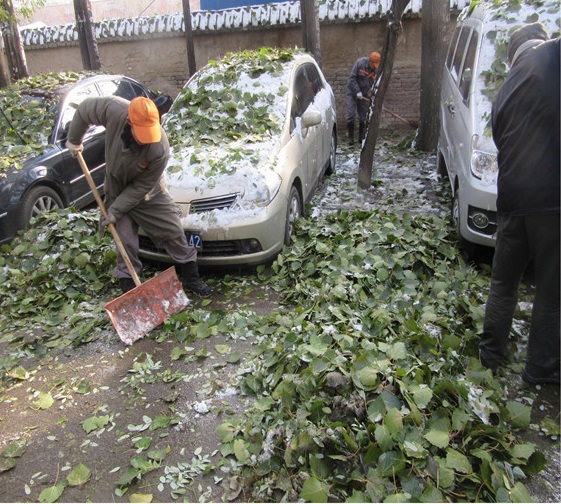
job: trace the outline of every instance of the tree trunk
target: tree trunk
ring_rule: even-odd
[[[196,64],[194,46],[192,27],[191,19],[190,6],[189,0],[182,0],[185,29],[187,50],[188,68],[188,74],[189,78],[193,76],[196,71]]]
[[[305,50],[313,55],[320,68],[321,66],[320,29],[318,7],[315,0],[300,0],[301,20],[303,43]]]
[[[3,43],[5,50],[6,61],[9,73],[13,81],[18,80],[22,78],[29,77],[23,46],[21,40],[13,6],[12,0],[2,0],[2,5],[8,15],[8,20],[3,23],[2,28],[2,33]]]
[[[421,70],[420,117],[420,125],[416,140],[416,148],[422,151],[431,151],[436,149],[438,141],[440,124],[440,110],[439,103],[440,99],[442,70],[446,54],[449,17],[449,4],[440,0],[423,0],[422,17],[422,47]]]
[[[10,75],[4,49],[3,39],[0,35],[0,87],[5,87],[11,83]]]
[[[74,4],[75,16],[78,33],[82,61],[84,69],[89,70],[100,70],[101,68],[99,53],[95,36],[91,4],[89,0],[74,0]]]
[[[386,32],[386,39],[381,57],[381,63],[379,69],[379,75],[374,83],[370,107],[369,120],[365,142],[361,151],[358,174],[358,187],[362,189],[366,189],[370,187],[371,183],[374,153],[378,136],[380,115],[383,107],[383,101],[390,82],[397,45],[398,39],[402,29],[401,19],[404,11],[410,0],[392,0],[392,7],[388,17],[388,24]]]

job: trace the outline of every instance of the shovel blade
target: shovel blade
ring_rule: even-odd
[[[174,267],[170,267],[162,273],[154,277],[106,304],[105,308],[120,338],[125,344],[130,345],[147,334],[153,329],[165,321],[168,317],[181,311],[188,305],[189,301],[177,276]]]

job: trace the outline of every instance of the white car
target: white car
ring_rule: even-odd
[[[510,34],[513,30],[531,22],[540,21],[547,27],[552,38],[559,36],[559,0],[545,0],[538,2],[522,0],[518,6],[508,2],[495,4],[485,3],[468,7],[460,14],[443,69],[440,105],[441,123],[438,148],[438,171],[449,178],[453,196],[452,213],[461,246],[468,255],[475,253],[475,245],[494,247],[497,225],[496,202],[498,168],[496,158],[496,148],[492,139],[491,124],[492,103],[508,72],[507,61],[507,50]]]
[[[323,175],[334,171],[336,150],[336,110],[333,92],[314,59],[300,50],[262,48],[258,50],[229,53],[221,61],[212,61],[190,79],[175,100],[163,123],[171,144],[171,154],[165,174],[168,190],[181,209],[183,226],[190,242],[199,249],[198,263],[202,265],[235,265],[252,266],[268,262],[275,258],[285,244],[289,244],[294,222],[301,215]],[[161,244],[155,243],[140,231],[140,253],[142,257],[162,261],[170,261]]]

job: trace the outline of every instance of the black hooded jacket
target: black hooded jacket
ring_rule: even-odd
[[[559,212],[560,206],[560,38],[527,49],[518,56],[493,105],[492,120],[494,141],[498,150],[498,163],[499,167],[497,208],[500,215],[524,215],[546,212]]]

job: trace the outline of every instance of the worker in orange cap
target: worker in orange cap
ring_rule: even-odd
[[[139,248],[138,231],[140,226],[154,241],[161,241],[169,256],[180,266],[180,275],[185,288],[201,296],[211,295],[211,289],[203,282],[198,273],[196,249],[188,244],[180,219],[181,211],[166,189],[163,175],[169,156],[169,145],[166,134],[160,124],[160,114],[154,102],[146,97],[138,97],[130,101],[116,96],[85,98],[78,107],[70,125],[66,146],[73,155],[82,150],[82,140],[90,125],[105,126],[105,154],[106,164],[104,190],[108,215],[103,224],[114,224],[133,266],[138,274],[142,265],[138,255]],[[118,279],[122,290],[126,292],[134,288],[135,284],[124,260],[118,252],[116,266],[112,275]]]
[[[369,56],[365,56],[358,59],[353,66],[347,84],[346,92],[347,106],[347,125],[350,145],[354,145],[354,126],[357,110],[359,118],[359,131],[358,140],[361,145],[366,131],[366,125],[368,114],[372,86],[375,81],[381,58],[379,52],[372,52]]]

